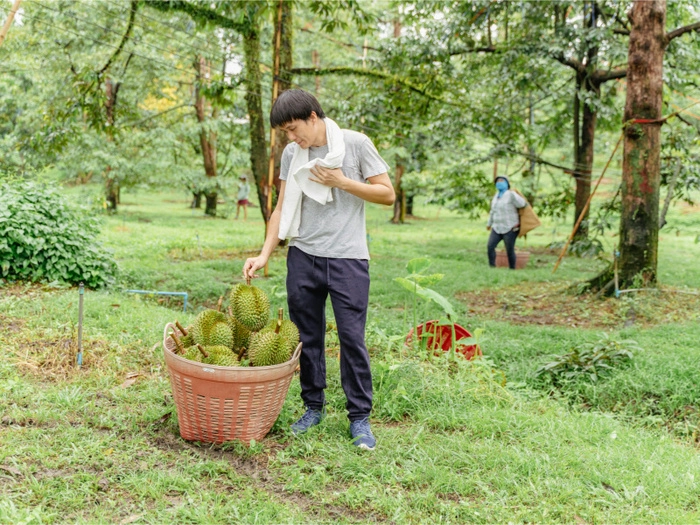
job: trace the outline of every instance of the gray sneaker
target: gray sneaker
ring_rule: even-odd
[[[351,422],[350,426],[350,430],[353,440],[354,445],[361,449],[368,450],[374,450],[376,446],[376,440],[370,429],[369,417],[363,419]]]
[[[291,429],[294,435],[299,435],[304,433],[314,426],[319,424],[325,415],[325,410],[318,410],[307,408],[307,409],[300,419],[291,425]]]

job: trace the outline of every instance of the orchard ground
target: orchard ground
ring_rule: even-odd
[[[579,284],[598,273],[607,261],[567,257],[556,274],[551,272],[558,253],[547,246],[567,238],[570,222],[546,223],[517,246],[532,252],[528,267],[521,271],[487,268],[485,222],[417,203],[416,218],[401,226],[388,224],[389,210],[369,205],[367,223],[372,279],[367,335],[373,362],[376,406],[371,420],[380,445],[373,454],[360,453],[350,443],[338,368],[338,341],[328,308],[328,418],[302,438],[293,438],[287,427],[301,412],[298,380],[294,380],[279,419],[266,439],[248,446],[236,442],[218,446],[182,441],[160,345],[163,325],[175,319],[187,324],[200,309],[213,306],[240,279],[243,260],[260,249],[264,227],[257,208],[249,210],[249,220],[211,219],[187,208],[187,197],[179,193],[125,193],[119,214],[105,219],[103,240],[120,261],[121,277],[114,289],[85,293],[84,368],[75,369],[78,296],[76,289],[51,285],[5,284],[0,290],[0,444],[0,523],[27,523],[232,523],[385,523],[597,522],[686,523],[700,520],[700,457],[698,453],[700,341],[700,256],[698,207],[678,206],[671,210],[669,224],[661,233],[659,264],[660,291],[631,292],[609,300],[578,294]],[[470,362],[427,357],[402,345],[414,319],[421,321],[442,317],[436,304],[417,302],[392,279],[406,275],[406,262],[421,256],[433,260],[429,271],[446,275],[432,288],[450,300],[459,314],[457,322],[478,336],[485,358]],[[640,348],[626,366],[615,367],[595,383],[582,378],[554,386],[536,375],[537,369],[583,343],[599,341],[604,334],[615,341],[634,340]],[[255,282],[270,295],[273,309],[284,306],[285,250],[279,249],[270,261],[269,277]],[[187,291],[191,308],[183,314],[181,299],[123,293],[128,289]],[[611,231],[603,238],[607,254],[611,254],[616,238]]]

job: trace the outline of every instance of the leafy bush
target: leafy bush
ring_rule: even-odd
[[[45,186],[27,182],[16,182],[0,185],[0,277],[8,280],[49,281],[61,281],[75,284],[83,281],[88,287],[97,288],[111,283],[115,278],[117,267],[113,258],[95,239],[100,232],[96,219],[85,215],[72,207],[55,191]]]
[[[631,340],[615,341],[605,334],[597,343],[583,343],[572,348],[570,352],[555,357],[554,360],[540,367],[536,372],[537,377],[546,378],[556,386],[561,386],[566,383],[581,379],[585,379],[595,382],[603,375],[610,371],[616,366],[624,366],[633,358],[633,351],[640,351],[636,342]]]

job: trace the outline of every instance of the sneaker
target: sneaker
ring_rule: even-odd
[[[291,425],[291,429],[294,435],[299,435],[304,433],[314,426],[319,424],[325,415],[324,411],[307,408],[307,409],[300,419]]]
[[[369,417],[356,421],[352,421],[350,425],[350,431],[352,436],[353,444],[361,449],[368,450],[374,450],[376,445],[376,440],[370,429]]]

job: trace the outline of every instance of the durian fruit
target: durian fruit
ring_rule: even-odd
[[[199,314],[195,320],[190,332],[194,339],[194,343],[209,346],[219,345],[233,348],[233,335],[228,325],[226,314],[213,310],[205,310]]]
[[[185,335],[181,338],[181,342],[184,347],[188,348],[194,345],[194,338],[191,332],[192,331],[188,331],[187,335]]]
[[[222,366],[238,366],[238,361],[237,357],[230,348],[220,345],[207,346],[202,348],[200,344],[199,350],[204,356],[201,362],[207,364]]]
[[[282,311],[276,323],[274,330],[265,330],[251,334],[248,351],[249,358],[253,366],[266,366],[284,363],[291,358],[293,348],[290,343],[280,332],[282,324]]]
[[[203,355],[197,346],[189,346],[185,351],[182,357],[189,360],[198,362],[202,362],[203,358]]]
[[[192,333],[191,334],[192,328],[192,324],[185,329],[176,319],[175,324],[182,334],[181,341],[183,348],[187,348],[194,345],[194,339]]]
[[[233,317],[250,330],[255,331],[261,330],[268,322],[269,316],[270,303],[268,298],[264,291],[254,286],[240,283],[236,285],[232,290],[229,297],[229,303],[233,313]]]
[[[237,320],[233,315],[232,308],[228,307],[229,316],[227,321],[233,335],[233,347],[234,351],[239,351],[244,348],[248,348],[249,339],[251,332],[248,328]]]
[[[278,311],[278,319],[269,322],[265,328],[260,331],[275,331],[278,324],[280,324],[279,333],[289,344],[290,356],[299,343],[300,339],[299,331],[297,327],[292,321],[283,319],[283,310],[281,307]]]

